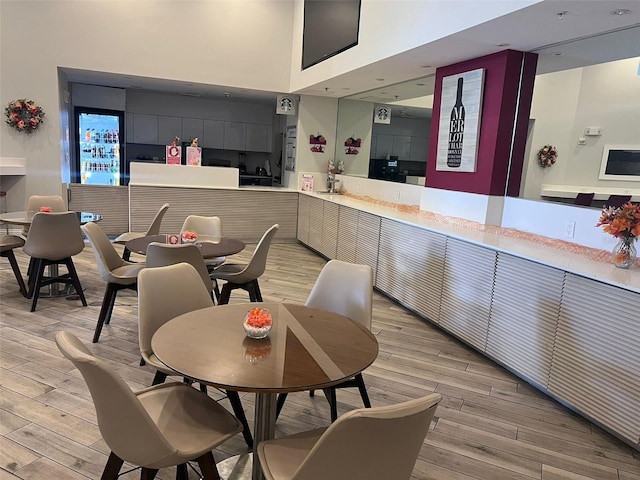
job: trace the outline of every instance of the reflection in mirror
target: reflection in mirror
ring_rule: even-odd
[[[336,146],[335,159],[344,161],[344,175],[358,176],[390,181],[424,185],[431,124],[434,78],[432,76],[340,99],[338,111]],[[374,108],[384,104],[391,109],[390,123],[375,123],[374,118]]]

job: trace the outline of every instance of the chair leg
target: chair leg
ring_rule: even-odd
[[[72,283],[77,293],[81,300],[83,306],[87,306],[87,302],[78,276],[76,271],[75,266],[71,257],[67,257],[69,258],[64,259],[65,264],[69,272],[71,277]]]
[[[112,295],[110,298],[108,305],[108,309],[105,318],[105,324],[110,324],[110,323],[115,302],[119,288],[115,287]]]
[[[2,254],[7,257],[9,261],[20,289],[21,294],[28,299],[28,293],[22,276],[14,252],[10,250]]]
[[[371,408],[371,404],[368,395],[367,391],[362,374],[358,373],[354,378],[358,388],[363,401],[364,406],[367,408]]]
[[[212,451],[204,454],[196,459],[198,463],[202,473],[204,480],[220,480],[220,478],[215,462]]]
[[[310,390],[309,392],[309,396],[312,397],[314,397],[315,390]]]
[[[213,291],[215,295],[216,299],[217,302],[220,303],[220,297],[221,295],[218,283],[216,279],[213,279],[212,281],[214,286]]]
[[[119,472],[124,462],[124,461],[112,452],[111,452],[108,459],[107,463],[102,473],[101,480],[117,480]]]
[[[228,304],[229,302],[230,297],[231,289],[229,282],[228,282],[223,285],[221,294],[218,303],[220,305]]]
[[[331,423],[335,422],[337,419],[337,409],[336,388],[334,387],[324,388],[323,390],[326,397],[330,405]]]
[[[238,392],[229,390],[228,389],[227,394],[235,415],[243,426],[243,430],[242,434],[248,447],[251,449],[253,448],[253,440],[251,432],[248,423]]]
[[[164,383],[167,377],[167,374],[158,370],[156,373],[152,382],[152,386]]]
[[[103,325],[104,325],[108,313],[110,317],[110,305],[115,301],[115,297],[117,292],[117,288],[115,284],[109,283],[108,282],[105,292],[104,296],[96,327],[93,338],[93,343],[97,343],[99,339]]]
[[[141,470],[140,480],[153,480],[155,477],[158,471],[158,469],[151,469],[143,467]]]
[[[130,261],[130,259],[131,251],[125,246],[123,251],[122,258],[126,261]]]
[[[35,311],[40,291],[40,286],[44,273],[45,265],[45,261],[42,259],[36,259],[35,273],[35,277],[33,286],[32,297],[32,303],[30,311],[33,312]]]
[[[199,386],[200,391],[203,393],[207,394],[207,385],[203,383],[200,383]]]
[[[187,464],[178,464],[176,468],[176,480],[188,480],[188,475]]]
[[[256,301],[258,302],[262,302],[263,300],[261,293],[261,292],[258,281],[256,278],[252,283],[254,284],[255,293]]]
[[[288,395],[287,393],[282,393],[277,396],[276,414],[276,419],[278,418],[286,400]]]

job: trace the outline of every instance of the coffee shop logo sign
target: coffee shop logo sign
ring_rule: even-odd
[[[485,69],[478,69],[442,78],[440,113],[437,148],[436,171],[475,172],[476,166],[479,137]]]

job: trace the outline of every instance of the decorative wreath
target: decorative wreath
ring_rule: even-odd
[[[6,123],[21,132],[28,133],[34,132],[44,120],[45,113],[42,108],[35,104],[32,100],[23,99],[19,99],[9,103],[5,108]]]
[[[550,145],[546,145],[538,151],[537,157],[539,161],[540,166],[544,168],[550,167],[556,163],[557,157],[558,155],[556,147]]]

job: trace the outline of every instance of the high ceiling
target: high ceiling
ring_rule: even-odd
[[[508,49],[539,53],[537,74],[551,72],[640,56],[640,2],[636,0],[546,0],[510,14],[409,51],[292,93],[360,99],[385,103],[433,94],[433,79],[436,68]],[[69,80],[73,82],[125,88],[137,88],[153,91],[255,103],[273,104],[278,93],[219,86],[65,69]],[[626,10],[625,14],[615,13]]]

